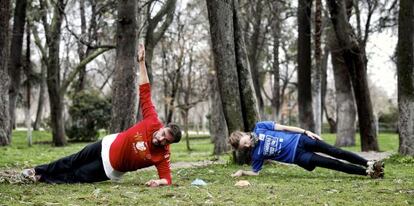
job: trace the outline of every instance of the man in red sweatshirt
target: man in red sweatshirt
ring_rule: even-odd
[[[142,111],[143,120],[139,122],[123,132],[106,136],[101,140],[87,146],[79,152],[50,163],[23,170],[22,175],[35,181],[50,183],[71,183],[94,182],[109,180],[118,181],[125,172],[134,171],[138,169],[148,167],[153,165],[157,168],[159,179],[149,180],[145,185],[153,187],[171,184],[170,155],[170,151],[169,144],[179,142],[181,138],[181,131],[178,125],[171,123],[164,126],[159,119],[156,111],[151,99],[151,91],[145,63],[145,48],[140,44],[137,59],[140,68],[139,83],[139,96],[140,107]]]

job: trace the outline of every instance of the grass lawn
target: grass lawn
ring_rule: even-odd
[[[143,185],[148,179],[157,178],[156,171],[143,171],[127,173],[121,183],[104,182],[92,184],[50,185],[41,183],[32,185],[13,185],[5,183],[0,183],[0,205],[134,205],[270,205],[414,205],[414,158],[394,156],[386,161],[385,178],[380,180],[375,180],[365,177],[344,174],[324,169],[317,169],[312,172],[308,172],[298,167],[280,164],[266,164],[259,176],[251,177],[231,178],[230,174],[240,168],[248,170],[248,166],[238,166],[230,164],[214,165],[198,168],[173,169],[173,186],[158,188],[148,188]],[[12,146],[0,148],[0,170],[17,169],[47,162],[79,150],[87,143],[77,143],[61,148],[56,148],[46,144],[36,144],[32,147],[26,147],[25,132],[15,132]],[[186,152],[185,140],[172,146],[172,162],[205,160],[212,158],[211,154],[213,146],[208,139],[198,139],[191,139],[192,152]],[[398,147],[398,136],[394,134],[380,134],[379,141],[381,150],[397,152]],[[50,134],[43,132],[34,132],[34,141],[43,141],[51,139]],[[196,178],[200,178],[207,182],[207,186],[199,187],[191,186],[191,182]],[[233,185],[239,180],[248,180],[252,185],[245,188],[238,188]],[[334,135],[328,134],[323,136],[328,143],[334,143]],[[360,151],[359,140],[356,147],[344,148],[353,151]],[[225,160],[229,160],[229,155],[224,155]]]

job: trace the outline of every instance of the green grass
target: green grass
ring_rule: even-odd
[[[230,164],[218,165],[212,165],[200,168],[173,169],[173,186],[158,188],[148,188],[143,185],[148,179],[157,178],[156,171],[142,171],[127,173],[121,183],[104,182],[92,184],[52,185],[40,183],[33,185],[12,185],[0,182],[0,205],[53,205],[58,203],[64,205],[414,205],[414,157],[401,157],[396,155],[386,161],[385,178],[380,180],[373,180],[369,178],[345,174],[325,169],[317,169],[312,172],[308,172],[298,167],[280,164],[266,164],[258,177],[242,177],[238,179],[231,178],[230,174],[240,168],[248,170],[248,166],[238,166]],[[24,132],[15,132],[12,146],[0,148],[0,169],[17,168],[46,162],[77,151],[87,143],[76,143],[63,148],[56,148],[49,145],[35,145],[30,148],[26,146],[25,136]],[[192,152],[186,152],[185,141],[172,146],[172,161],[197,161],[211,158],[211,152],[213,148],[208,139],[203,139],[191,140]],[[397,134],[380,134],[379,141],[381,149],[385,151],[397,151],[398,138]],[[50,140],[50,134],[43,132],[35,132],[34,141],[41,141]],[[201,187],[191,186],[191,182],[196,178],[200,178],[207,182],[207,186]],[[238,188],[233,185],[239,180],[248,180],[252,185],[245,188]],[[330,143],[334,143],[334,135],[327,134],[323,137]],[[345,148],[354,151],[360,151],[360,146]]]
[[[380,133],[378,136],[378,140],[379,146],[381,151],[388,151],[397,152],[398,150],[398,135],[394,133]],[[352,147],[344,147],[342,148],[351,151],[361,151],[360,141],[360,137],[359,133],[357,133],[355,139],[356,137],[356,145]],[[333,145],[335,143],[336,135],[337,134],[323,134],[322,136],[326,142]]]

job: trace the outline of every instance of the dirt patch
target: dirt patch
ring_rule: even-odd
[[[385,159],[389,157],[394,153],[391,152],[356,152],[356,154],[357,154],[368,160],[381,160]]]
[[[21,171],[16,169],[10,169],[8,170],[0,171],[0,183],[19,184],[29,184],[33,183],[33,181],[29,179],[25,178],[21,175]]]
[[[209,165],[218,164],[224,164],[227,162],[223,160],[212,161],[210,160],[202,160],[204,161],[190,162],[175,162],[170,164],[171,169],[191,168],[204,167]],[[137,170],[140,171],[156,170],[155,166],[151,166],[151,167],[144,168]]]

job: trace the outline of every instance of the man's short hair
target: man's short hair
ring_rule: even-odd
[[[174,139],[172,143],[178,143],[181,139],[182,134],[181,131],[180,127],[178,125],[174,123],[169,123],[168,122],[167,127],[170,128],[170,132]]]
[[[239,131],[235,131],[231,133],[228,140],[229,144],[232,145],[233,148],[237,150],[238,150],[241,137],[246,133]]]

